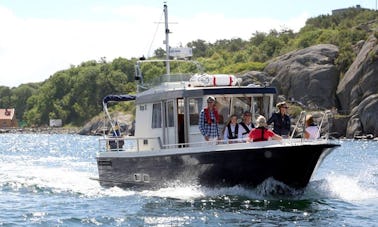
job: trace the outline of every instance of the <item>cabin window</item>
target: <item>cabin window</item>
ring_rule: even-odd
[[[230,115],[230,106],[231,98],[229,97],[216,97],[216,107],[218,111],[219,115],[219,122],[220,124],[224,124],[227,120]]]
[[[246,111],[250,111],[251,109],[251,97],[234,97],[232,101],[232,113],[237,115],[240,118],[243,114]]]
[[[161,128],[161,123],[162,119],[161,112],[161,103],[155,103],[153,104],[152,117],[152,128]]]
[[[174,108],[173,101],[169,101],[167,104],[167,120],[166,118],[167,127],[174,127]]]
[[[189,107],[190,121],[190,125],[198,125],[199,123],[199,114],[202,109],[202,98],[191,98],[193,99],[189,99]]]
[[[264,97],[254,97],[253,100],[253,111],[256,118],[260,115],[262,115],[266,117],[268,116],[265,116],[265,112],[263,108],[264,107],[263,98]]]
[[[178,114],[184,114],[184,99],[181,98],[177,100],[177,108]]]
[[[140,110],[142,111],[147,110],[147,105],[143,104],[145,105],[140,105]]]

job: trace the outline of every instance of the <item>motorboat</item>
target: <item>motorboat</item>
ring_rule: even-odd
[[[219,128],[223,128],[229,116],[234,113],[240,118],[245,111],[252,112],[252,119],[256,119],[260,114],[268,118],[274,111],[274,103],[277,92],[275,88],[268,85],[252,85],[241,86],[239,78],[233,75],[196,73],[192,75],[168,73],[159,77],[159,82],[147,87],[144,83],[140,65],[150,60],[137,61],[135,68],[138,84],[138,92],[134,95],[109,95],[103,98],[103,104],[105,115],[111,126],[111,130],[100,139],[100,149],[96,157],[98,166],[99,182],[102,186],[109,187],[117,186],[121,188],[154,189],[176,185],[199,185],[207,187],[227,187],[239,185],[249,187],[255,187],[268,179],[274,179],[292,188],[299,189],[305,188],[319,166],[327,155],[339,145],[328,138],[327,134],[323,134],[321,138],[316,140],[309,140],[294,135],[281,141],[276,140],[247,143],[243,141],[235,141],[235,143],[227,143],[221,140],[215,143],[205,141],[199,129],[199,113],[207,104],[206,99],[211,96],[216,98],[216,107],[220,116]],[[116,120],[112,119],[108,106],[111,102],[134,102],[136,108],[135,129],[135,134],[131,136],[120,135],[117,131]],[[328,119],[328,114],[324,114],[321,124]],[[174,60],[166,59],[164,64]]]

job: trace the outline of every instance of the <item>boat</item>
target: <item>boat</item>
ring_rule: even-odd
[[[171,74],[168,69],[166,74],[161,76],[159,83],[146,87],[140,65],[150,60],[139,60],[135,66],[138,83],[137,95],[107,95],[103,100],[103,104],[105,115],[111,126],[110,134],[105,134],[100,140],[100,148],[96,157],[99,176],[98,180],[101,186],[108,187],[118,187],[126,189],[155,189],[180,185],[199,185],[207,187],[230,187],[235,186],[256,187],[268,179],[272,179],[281,182],[294,189],[302,189],[307,186],[312,176],[327,155],[339,145],[325,136],[317,140],[307,140],[302,137],[297,139],[293,132],[290,138],[279,141],[267,141],[247,143],[240,141],[230,144],[220,140],[216,143],[210,143],[204,140],[200,132],[198,124],[200,111],[206,105],[206,101],[209,96],[215,97],[220,119],[220,128],[224,127],[227,118],[232,114],[240,116],[246,111],[252,112],[252,119],[256,119],[260,114],[268,118],[274,111],[274,97],[278,91],[273,87],[262,85],[253,85],[241,86],[238,78],[234,75],[197,73],[193,75]],[[136,107],[135,136],[123,136],[118,133],[116,120],[112,119],[108,107],[109,103],[133,101]],[[329,114],[324,114],[322,120],[327,120]],[[164,59],[165,65],[174,60]]]

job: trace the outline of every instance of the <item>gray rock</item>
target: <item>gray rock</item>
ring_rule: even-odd
[[[242,86],[246,86],[250,84],[260,85],[263,86],[267,83],[269,83],[272,79],[272,77],[268,74],[264,72],[256,71],[251,71],[246,73],[240,78],[242,78],[242,82],[241,84]]]
[[[330,132],[331,132],[330,136],[338,138],[344,136],[345,136],[347,129],[348,122],[350,118],[349,116],[338,116],[332,119],[332,127],[330,128]]]
[[[378,133],[378,123],[377,119],[378,107],[378,94],[374,94],[376,95],[372,95],[365,99],[353,110],[353,116],[349,119],[347,129],[346,136],[349,138],[355,137],[357,135],[361,135],[372,134],[377,137]]]
[[[312,106],[314,108],[319,108],[328,109],[336,106],[335,92],[339,81],[339,72],[335,66],[334,63],[339,51],[338,47],[330,44],[322,44],[291,52],[279,57],[270,62],[264,70],[264,72],[274,77],[270,83],[278,89],[278,93],[285,96],[291,100],[296,100],[308,106]]]
[[[338,86],[336,94],[340,104],[342,113],[347,113],[351,117],[348,123],[348,127],[346,135],[350,138],[359,133],[364,134],[371,133],[378,137],[378,77],[378,51],[377,38],[372,34],[364,44],[356,58],[340,82]]]

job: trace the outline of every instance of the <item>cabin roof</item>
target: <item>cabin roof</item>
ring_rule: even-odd
[[[164,100],[177,98],[184,97],[199,97],[207,95],[224,95],[247,94],[277,94],[276,88],[272,87],[259,87],[237,86],[226,86],[224,87],[198,87],[179,89],[170,90],[158,89],[151,89],[146,92],[139,93],[136,98],[136,104],[149,103]]]

